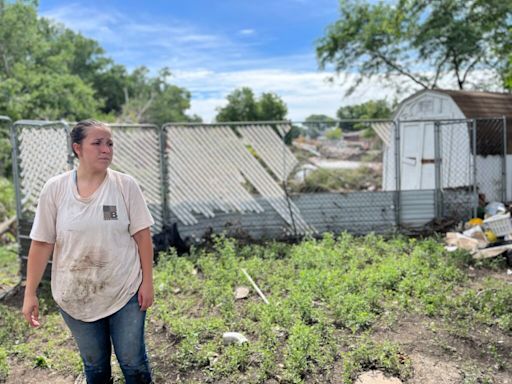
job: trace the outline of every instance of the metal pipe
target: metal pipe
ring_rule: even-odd
[[[169,190],[168,174],[167,163],[166,148],[167,140],[167,130],[162,127],[157,129],[159,144],[160,177],[161,177],[160,189],[162,201],[162,211],[163,221],[164,225],[171,225],[171,220],[169,206],[169,198],[168,196]]]
[[[506,116],[502,116],[503,126],[503,145],[502,168],[502,201],[505,202],[507,201],[507,160],[507,121]]]
[[[400,131],[401,127],[400,125],[400,121],[395,121],[397,122],[393,122],[395,129],[395,136],[394,134],[395,142],[395,189],[395,193],[394,198],[396,227],[399,231],[401,224],[401,182],[400,173],[401,169],[400,156]]]
[[[472,155],[473,165],[473,217],[477,217],[478,206],[479,202],[478,194],[477,181],[477,162],[476,164],[477,156],[477,123],[476,119],[472,119],[472,149],[473,157]]]
[[[440,123],[436,121],[434,124],[434,143],[435,181],[435,192],[436,190],[435,204],[436,218],[441,220],[442,216],[443,205],[442,202],[442,195],[441,162],[442,161],[441,156],[440,144],[441,140],[440,133],[441,135]]]

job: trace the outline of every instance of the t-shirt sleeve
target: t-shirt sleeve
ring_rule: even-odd
[[[56,203],[57,199],[55,195],[56,191],[55,184],[46,182],[41,192],[38,203],[32,228],[30,234],[30,239],[53,244],[56,240],[56,226],[57,208]]]
[[[141,190],[136,181],[132,178],[130,178],[128,183],[128,199],[127,203],[128,207],[128,212],[130,224],[129,225],[129,232],[132,236],[139,231],[153,225],[154,221],[145,201]]]

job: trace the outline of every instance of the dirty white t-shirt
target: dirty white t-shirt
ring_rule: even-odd
[[[78,193],[72,170],[52,178],[43,187],[30,236],[34,240],[55,244],[54,249],[51,282],[53,296],[56,302],[63,310],[76,319],[89,322],[111,315],[123,307],[138,290],[142,279],[141,265],[136,243],[132,235],[154,223],[137,183],[131,176],[108,169],[107,176],[98,189],[89,198],[82,198]]]

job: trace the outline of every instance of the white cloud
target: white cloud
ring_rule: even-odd
[[[190,90],[192,94],[191,112],[199,115],[207,122],[212,122],[216,114],[216,108],[226,105],[225,97],[236,88],[246,86],[251,88],[258,97],[263,92],[273,92],[281,97],[288,107],[288,117],[294,121],[302,121],[311,114],[324,114],[334,117],[338,108],[343,105],[358,104],[368,100],[388,97],[393,98],[394,90],[389,87],[382,86],[378,81],[366,81],[349,97],[343,96],[354,80],[354,76],[347,76],[344,85],[330,83],[326,81],[327,73],[311,72],[298,72],[268,69],[227,72],[217,72],[205,70],[199,71],[180,72],[175,74],[174,82]]]
[[[255,34],[255,30],[253,29],[243,29],[239,31],[239,34],[242,35],[253,35]]]
[[[214,31],[189,21],[171,19],[164,23],[146,19],[140,15],[126,15],[109,8],[108,1],[101,10],[73,3],[43,12],[43,16],[61,22],[70,28],[98,41],[115,61],[123,63],[130,69],[144,64],[154,73],[162,67],[169,67],[173,75],[170,81],[189,90],[192,95],[191,113],[199,114],[205,121],[212,121],[216,113],[215,109],[226,104],[225,97],[235,89],[244,86],[251,87],[258,96],[263,92],[273,92],[280,96],[288,106],[289,118],[295,121],[303,120],[311,114],[324,114],[334,116],[339,106],[362,103],[370,99],[392,98],[396,91],[381,79],[365,80],[349,98],[344,96],[355,80],[354,75],[348,75],[337,79],[335,84],[325,81],[330,73],[314,71],[317,66],[312,47],[306,54],[301,52],[277,56],[266,56],[263,49],[254,49],[259,44],[263,44],[261,39],[246,39],[257,32],[252,28],[240,29],[235,35],[220,31]],[[409,84],[400,79],[400,83]]]

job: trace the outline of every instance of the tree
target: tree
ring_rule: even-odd
[[[139,67],[128,77],[127,86],[124,90],[126,102],[123,107],[122,112],[118,119],[119,122],[131,123],[151,123],[159,125],[169,122],[183,122],[196,121],[200,120],[197,116],[191,117],[184,112],[190,108],[190,101],[191,95],[187,90],[168,83],[167,79],[171,74],[168,68],[164,68],[159,72],[158,76],[153,78],[148,76],[149,70],[144,67]]]
[[[76,56],[74,41],[70,40],[73,34],[54,26],[45,19],[37,19],[36,2],[28,1],[17,1],[12,3],[0,0],[0,114],[6,114],[14,120],[22,118],[37,119],[53,119],[64,118],[72,120],[93,115],[101,104],[93,89],[82,77],[83,73],[73,73],[71,68]]]
[[[383,119],[387,119],[391,117],[393,107],[384,99],[379,100],[371,100],[367,102],[361,104],[344,106],[340,107],[337,111],[337,118],[340,120],[360,120]]]
[[[255,121],[259,120],[258,115],[258,110],[253,91],[249,87],[244,87],[235,90],[227,96],[228,104],[224,107],[217,109],[216,121],[221,122],[246,121]]]
[[[307,134],[310,138],[315,139],[321,135],[321,133],[328,129],[336,126],[336,120],[333,118],[326,115],[320,114],[312,114],[305,119],[304,125],[307,130]]]
[[[327,34],[317,43],[317,55],[321,67],[325,68],[329,64],[334,64],[337,73],[344,71],[359,73],[355,85],[348,90],[349,94],[366,78],[381,76],[388,80],[399,77],[408,79],[421,88],[438,88],[440,78],[450,76],[454,78],[459,89],[464,89],[471,80],[478,83],[478,78],[475,74],[477,70],[489,70],[499,78],[502,86],[504,85],[504,72],[511,46],[510,32],[512,23],[512,4],[510,0],[399,0],[396,4],[382,3],[372,4],[358,0],[341,0],[340,19],[328,27]]]
[[[273,93],[262,93],[257,103],[257,115],[259,120],[264,121],[278,121],[285,120],[288,111],[286,105],[283,100]]]
[[[248,121],[280,121],[286,119],[287,111],[287,106],[280,97],[273,93],[262,93],[260,97],[256,99],[251,88],[247,87],[243,87],[235,90],[227,96],[228,104],[224,107],[217,109],[216,121],[221,122]]]

